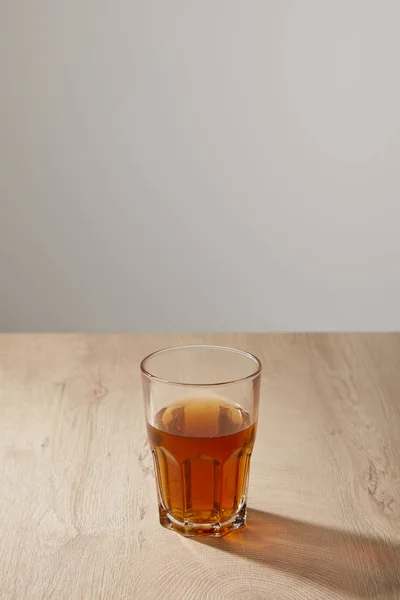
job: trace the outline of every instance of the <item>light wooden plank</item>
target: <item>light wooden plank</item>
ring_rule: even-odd
[[[0,597],[7,600],[56,599],[222,600],[226,599],[317,600],[361,598],[400,599],[400,334],[295,334],[243,335],[0,335]],[[258,435],[252,462],[248,527],[223,539],[199,542],[181,537],[159,526],[151,460],[146,439],[138,361],[153,349],[185,343],[212,343],[241,347],[257,354],[265,364]]]

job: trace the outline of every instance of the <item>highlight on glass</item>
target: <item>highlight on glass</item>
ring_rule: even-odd
[[[218,346],[197,345],[164,349],[152,353],[142,361],[141,368],[148,437],[152,452],[155,470],[160,521],[163,526],[186,536],[204,536],[221,537],[232,531],[245,526],[250,462],[256,434],[262,365],[257,357],[245,351]]]

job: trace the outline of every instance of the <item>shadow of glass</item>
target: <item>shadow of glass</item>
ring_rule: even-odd
[[[252,509],[248,509],[248,525],[243,529],[220,539],[195,538],[199,542],[242,557],[248,560],[256,561],[291,574],[301,579],[310,580],[328,588],[340,590],[364,598],[400,598],[400,544],[391,543],[382,539],[369,537],[336,529],[311,524]]]

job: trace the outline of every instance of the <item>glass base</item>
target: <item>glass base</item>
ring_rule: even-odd
[[[182,522],[176,519],[163,508],[159,506],[160,520],[161,526],[174,531],[186,537],[209,537],[220,538],[238,529],[245,527],[246,523],[247,508],[244,504],[237,514],[227,521],[215,523],[195,523],[188,521]]]

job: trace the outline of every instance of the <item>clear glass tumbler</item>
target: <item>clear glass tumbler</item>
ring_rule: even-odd
[[[196,345],[160,350],[146,357],[141,364],[143,388],[148,435],[154,462],[157,486],[160,521],[163,526],[187,536],[203,536],[222,537],[231,531],[244,526],[246,522],[246,506],[250,461],[256,434],[262,366],[258,358],[247,352],[231,348]]]

